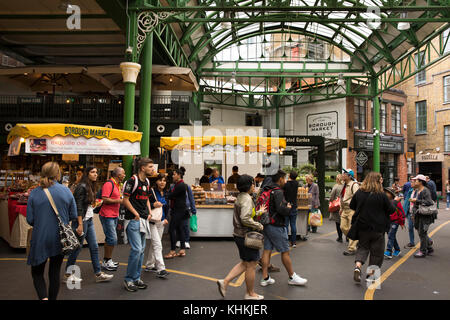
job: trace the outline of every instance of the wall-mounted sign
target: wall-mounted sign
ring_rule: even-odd
[[[403,153],[404,147],[404,138],[395,136],[385,136],[380,138],[380,151],[386,153]],[[355,139],[354,143],[354,147],[356,150],[367,151],[373,151],[373,135],[369,134],[361,133],[355,133],[354,139]]]
[[[357,164],[362,167],[366,164],[369,159],[366,153],[362,151],[359,151],[356,157]]]
[[[331,112],[312,114],[307,115],[307,135],[317,135],[322,136],[328,138],[338,138],[338,113],[335,111]]]
[[[443,162],[444,160],[444,154],[442,153],[430,153],[429,155],[425,154],[417,154],[416,157],[416,162]]]

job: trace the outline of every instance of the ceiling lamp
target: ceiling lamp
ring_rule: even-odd
[[[169,78],[169,82],[172,83],[173,82],[173,78],[171,75]]]
[[[397,28],[398,30],[402,31],[410,29],[410,23],[408,22],[399,22]],[[400,14],[400,18],[407,18],[407,12],[403,12]]]
[[[236,73],[234,70],[232,73],[232,76],[230,80],[230,83],[235,84],[236,84]]]
[[[345,81],[342,73],[340,74],[339,75],[339,79],[338,77],[337,85],[342,86],[346,85],[345,84]]]

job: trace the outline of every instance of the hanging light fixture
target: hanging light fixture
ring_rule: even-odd
[[[230,83],[235,84],[236,84],[236,71],[233,71],[232,74],[232,76],[230,80]]]
[[[173,79],[172,74],[169,78],[169,82],[172,83],[173,81]]]
[[[345,84],[345,81],[342,73],[340,73],[338,78],[337,85],[342,86],[346,85]]]
[[[399,22],[397,26],[397,29],[401,31],[410,29],[410,23],[408,22]],[[407,12],[403,12],[400,14],[400,18],[407,18]]]

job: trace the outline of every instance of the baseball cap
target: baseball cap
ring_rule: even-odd
[[[350,175],[353,179],[354,177],[354,173],[352,169],[343,169],[343,173]]]
[[[426,181],[426,177],[424,175],[420,174],[413,178],[415,180],[419,180],[427,182]]]

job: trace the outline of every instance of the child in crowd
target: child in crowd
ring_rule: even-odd
[[[405,213],[402,206],[400,199],[395,195],[395,190],[392,188],[384,188],[386,194],[389,199],[396,208],[396,211],[392,214],[390,216],[391,223],[390,228],[388,235],[388,241],[387,248],[384,254],[385,258],[392,259],[392,257],[397,257],[401,252],[396,238],[396,234],[399,226],[404,228],[405,218]]]

